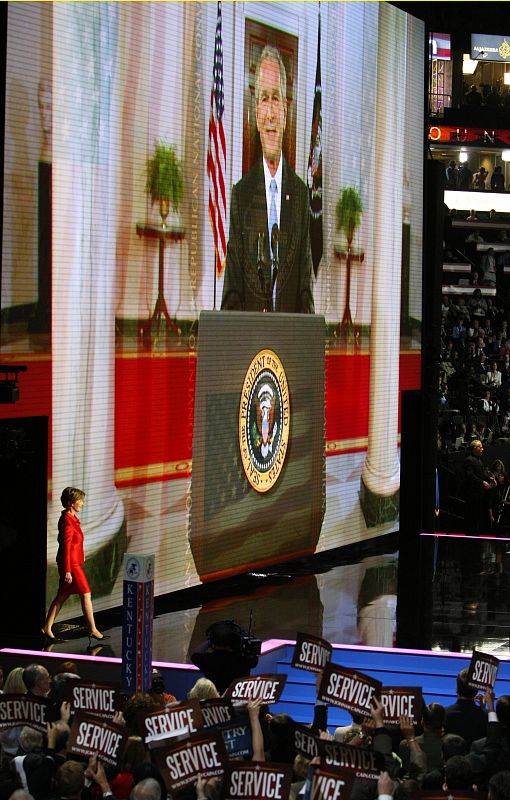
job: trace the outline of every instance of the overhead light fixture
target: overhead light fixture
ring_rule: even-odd
[[[468,160],[468,154],[466,150],[464,149],[460,151],[459,156],[459,162],[462,163],[466,163]]]
[[[471,75],[475,72],[478,62],[477,60],[471,59],[469,54],[463,53],[462,73],[465,75]]]
[[[506,149],[507,150],[503,150],[501,154],[501,157],[504,162],[509,162],[510,160],[510,150]]]

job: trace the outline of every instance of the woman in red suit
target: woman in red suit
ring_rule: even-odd
[[[83,613],[88,627],[90,639],[101,640],[108,637],[101,633],[96,626],[93,611],[90,588],[82,566],[85,560],[83,546],[84,537],[77,514],[83,507],[85,494],[82,490],[67,486],[63,491],[61,497],[61,502],[64,508],[58,523],[58,540],[59,546],[56,559],[60,578],[57,594],[50,606],[42,631],[46,639],[53,640],[57,637],[53,636],[52,627],[61,608],[70,595],[77,593],[80,597]]]

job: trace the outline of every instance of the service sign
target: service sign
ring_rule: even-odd
[[[298,633],[292,660],[292,667],[317,673],[322,671],[331,658],[333,648],[326,640],[308,634]]]
[[[52,703],[48,699],[41,697],[30,697],[25,694],[0,694],[0,731],[14,727],[26,725],[42,732],[46,733],[47,729],[47,722],[53,720],[52,709]]]
[[[318,743],[320,737],[314,734],[309,727],[295,722],[293,729],[293,744],[295,751],[306,759],[310,760],[319,755],[319,747]]]
[[[380,682],[358,671],[329,663],[324,669],[323,675],[318,694],[319,699],[330,704],[341,707],[351,712],[371,717],[372,701],[374,697],[379,697],[382,687]]]
[[[494,688],[497,676],[499,665],[499,661],[495,656],[484,653],[475,649],[473,652],[470,664],[468,669],[467,682],[470,687],[483,691]]]
[[[224,800],[286,800],[289,796],[292,777],[292,769],[291,765],[260,762],[230,762],[225,768],[223,795]]]
[[[68,743],[68,751],[76,755],[88,757],[96,754],[102,762],[114,767],[118,765],[128,738],[127,729],[107,720],[100,720],[94,717],[81,714],[77,714],[74,718]]]
[[[245,758],[252,755],[253,749],[252,742],[251,727],[248,714],[240,714],[235,719],[229,722],[219,725],[218,729],[222,734],[227,753],[229,758],[238,757]]]
[[[203,726],[203,721],[199,700],[180,704],[140,715],[140,721],[145,743],[154,746],[154,744],[173,737],[184,738],[199,731]]]
[[[271,675],[268,674],[236,679],[232,682],[224,694],[224,697],[230,698],[234,706],[248,703],[250,700],[261,699],[264,704],[270,704],[278,701],[283,691],[286,680],[286,675],[281,675],[277,674]]]
[[[155,759],[157,765],[165,782],[167,789],[170,793],[175,793],[196,782],[199,775],[205,778],[222,777],[224,770],[224,766],[227,760],[227,755],[221,733],[209,731],[195,734],[185,741],[177,742],[169,747],[159,748],[154,751]]]
[[[66,688],[67,692],[67,698],[71,705],[72,713],[81,713],[103,719],[113,719],[115,712],[121,709],[120,684],[77,679],[70,680]]]
[[[353,772],[354,776],[361,779],[378,779],[380,772],[386,768],[383,754],[372,750],[348,745],[333,741],[319,740],[319,748],[322,768],[327,768],[334,767]]]
[[[350,797],[353,784],[355,779],[353,774],[340,769],[332,767],[326,768],[321,766],[312,768],[312,772],[311,779],[303,800],[343,800]]]
[[[422,693],[420,687],[383,687],[381,694],[381,701],[384,711],[384,724],[390,726],[398,726],[400,716],[405,715],[411,717],[416,724],[421,720],[422,700]]]
[[[204,727],[208,728],[216,726],[220,724],[229,722],[234,716],[234,709],[231,701],[221,697],[200,701],[200,709],[202,713]]]

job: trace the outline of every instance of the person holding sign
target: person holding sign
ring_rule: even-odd
[[[445,723],[445,733],[453,733],[462,736],[470,747],[472,742],[485,736],[487,727],[487,713],[475,701],[478,690],[469,686],[468,681],[468,667],[459,672],[456,680],[457,686],[457,701],[446,708]]]
[[[56,618],[66,600],[73,594],[79,594],[82,608],[89,632],[89,639],[101,640],[109,637],[99,631],[95,622],[91,598],[91,591],[82,565],[85,561],[83,546],[84,537],[77,514],[81,512],[84,504],[85,492],[74,487],[67,487],[62,491],[61,502],[64,509],[58,522],[58,540],[59,546],[56,558],[60,579],[57,594],[51,604],[43,627],[41,631],[46,640],[56,641],[52,628]]]

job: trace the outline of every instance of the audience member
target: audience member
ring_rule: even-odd
[[[475,534],[490,531],[490,502],[488,493],[490,489],[496,486],[496,482],[493,476],[480,460],[484,450],[483,445],[478,437],[470,442],[470,451],[464,461],[463,476],[463,491],[465,502],[465,515],[466,533]],[[447,723],[446,728],[448,732],[462,732],[459,730],[451,730]],[[467,704],[461,704],[459,711]],[[458,681],[458,686],[462,685]]]
[[[465,96],[466,104],[472,108],[480,108],[482,105],[483,99],[481,94],[473,83],[468,91]]]
[[[351,714],[352,720],[351,724],[344,726],[336,727],[334,734],[334,739],[340,742],[349,743],[354,736],[358,736],[362,729],[363,716],[354,713]]]
[[[9,760],[15,756],[18,750],[20,737],[23,726],[17,726],[0,731],[0,745],[2,750],[3,758]],[[4,694],[25,694],[27,690],[26,686],[23,680],[23,675],[24,669],[21,667],[17,667],[9,672],[5,681],[3,689]]]
[[[130,800],[161,800],[162,791],[160,783],[152,777],[148,777],[136,783],[130,796]]]
[[[151,687],[149,693],[157,704],[166,705],[176,702],[176,697],[173,695],[165,691],[165,684],[163,674],[158,670],[153,668],[152,673],[152,678]]]
[[[82,800],[82,794],[85,784],[85,770],[83,764],[73,760],[69,760],[60,766],[56,772],[55,785],[55,796],[56,800]]]
[[[485,735],[487,727],[487,714],[474,700],[478,692],[467,684],[468,669],[465,668],[459,672],[456,682],[457,688],[457,701],[445,709],[445,733],[454,733],[464,738],[469,746],[476,740]]]
[[[23,681],[26,687],[28,696],[46,697],[50,691],[51,679],[49,672],[43,665],[33,663],[26,667],[23,672]]]
[[[502,167],[499,165],[494,168],[491,178],[490,183],[492,191],[501,192],[505,191],[505,183],[504,176],[502,172]]]
[[[471,189],[473,175],[469,167],[467,162],[465,162],[460,164],[457,177],[458,188],[465,191]]]
[[[444,790],[450,793],[455,790],[464,790],[477,789],[473,785],[473,773],[469,759],[465,756],[457,755],[451,757],[445,764],[445,773]]]
[[[191,700],[195,699],[202,700],[213,699],[219,697],[219,694],[214,684],[208,678],[199,678],[188,693],[188,699]]]
[[[500,388],[502,381],[502,376],[500,372],[497,367],[498,366],[496,361],[492,361],[490,365],[490,370],[487,372],[486,385],[491,388]]]
[[[466,242],[483,243],[484,241],[483,237],[481,235],[479,230],[475,230],[468,234],[468,235],[465,240]],[[471,213],[476,214],[474,211]]]
[[[455,160],[451,160],[448,165],[446,169],[446,176],[445,189],[449,190],[458,189],[458,172],[457,165]]]
[[[442,747],[442,739],[444,731],[445,715],[445,708],[441,704],[433,702],[429,705],[424,705],[423,710],[421,723],[423,728],[423,735],[416,737],[416,741],[426,757],[427,770],[441,769],[444,763]],[[407,739],[403,739],[400,744],[400,748],[399,752],[402,762],[403,768],[407,770],[409,765],[410,759],[409,747]]]
[[[473,177],[473,188],[476,190],[485,190],[486,186],[485,185],[488,174],[487,170],[481,165],[478,170]]]
[[[467,686],[467,668],[457,676],[457,702],[446,709],[436,702],[423,707],[421,724],[424,732],[416,736],[412,718],[404,716],[400,718],[398,739],[384,727],[382,703],[375,701],[370,721],[354,715],[352,724],[335,731],[335,738],[356,747],[369,747],[384,756],[385,769],[377,783],[357,779],[351,795],[354,800],[369,799],[376,792],[401,798],[414,796],[421,787],[452,793],[470,791],[474,787],[488,788],[488,796],[493,800],[503,800],[510,783],[510,698],[502,695],[494,707],[493,693],[487,692],[484,699],[489,713],[473,699],[476,692]],[[25,727],[20,737],[22,750],[14,760],[11,787],[24,796],[22,800],[92,800],[112,797],[118,800],[160,800],[168,794],[152,758],[152,754],[139,735],[131,735],[117,767],[104,767],[96,756],[92,756],[86,765],[72,757],[66,759],[65,742],[69,734],[69,727],[64,721],[48,725],[47,748],[39,732]],[[246,707],[252,734],[252,760],[287,763],[293,767],[293,797],[306,786],[308,760],[296,755],[293,736],[294,720],[287,714],[267,714],[267,720],[261,716],[261,700],[250,702]],[[131,727],[139,711],[165,707],[165,698],[160,696],[158,704],[150,694],[134,696],[127,702],[125,716]],[[44,696],[48,680],[36,665],[30,665],[31,669],[24,670],[30,690]],[[191,700],[217,695],[217,691],[210,681],[202,677],[188,693]],[[214,784],[199,777],[196,787],[196,800],[213,800],[216,796]],[[491,464],[495,476],[505,475],[504,464],[499,460]],[[266,742],[261,727],[261,721],[267,721]],[[392,750],[400,750],[402,763],[392,754]],[[195,789],[190,789],[186,796],[195,797]],[[5,684],[14,684],[15,674]],[[332,738],[330,734],[323,732],[322,737]],[[165,692],[154,692],[158,697]]]
[[[490,779],[488,790],[488,800],[510,800],[510,771],[506,770],[495,773]]]
[[[483,282],[490,286],[496,286],[496,261],[494,249],[495,248],[489,247],[487,251],[483,255],[480,262],[480,266],[483,276]]]

